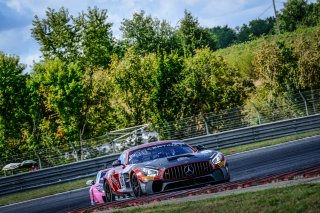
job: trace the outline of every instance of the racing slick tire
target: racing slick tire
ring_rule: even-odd
[[[113,193],[109,183],[107,182],[109,181],[105,181],[104,185],[105,197],[106,201],[109,202],[115,201],[115,195]]]
[[[131,185],[133,193],[133,194],[135,197],[139,197],[143,195],[140,183],[136,174],[134,172],[131,179]]]

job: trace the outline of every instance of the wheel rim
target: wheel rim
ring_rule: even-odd
[[[106,199],[109,201],[111,201],[112,197],[110,188],[107,182],[105,185],[105,189]]]
[[[137,178],[136,175],[134,175],[132,180],[133,184],[133,190],[135,195],[138,196],[140,195],[140,186]]]

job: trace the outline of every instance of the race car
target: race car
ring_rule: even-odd
[[[101,204],[106,202],[105,191],[104,193],[103,185],[104,177],[108,170],[111,170],[109,169],[103,169],[105,170],[101,170],[97,173],[96,180],[97,181],[92,180],[88,180],[85,184],[91,186],[89,190],[91,205]]]
[[[106,173],[103,183],[105,195],[107,201],[113,201],[116,197],[125,196],[130,196],[139,197],[146,194],[151,194],[166,191],[175,190],[181,188],[218,182],[230,181],[230,176],[227,162],[223,154],[214,150],[204,150],[202,146],[193,147],[181,141],[158,141],[133,147],[128,149],[121,154],[117,160],[112,163],[113,167]]]

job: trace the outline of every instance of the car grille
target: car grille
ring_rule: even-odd
[[[164,171],[163,178],[165,180],[179,179],[195,177],[200,176],[213,172],[213,168],[209,162],[208,161],[204,161],[202,162],[198,162],[190,163],[173,167],[169,168]]]

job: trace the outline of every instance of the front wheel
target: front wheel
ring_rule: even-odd
[[[109,184],[108,181],[105,181],[104,188],[106,200],[107,202],[111,202],[115,200],[115,197]]]
[[[143,193],[142,192],[140,184],[136,174],[134,173],[132,176],[131,181],[131,185],[133,193],[135,197],[139,197],[142,196]]]
[[[226,168],[227,176],[227,177],[224,182],[229,182],[231,178],[229,169],[228,164],[224,167]]]

